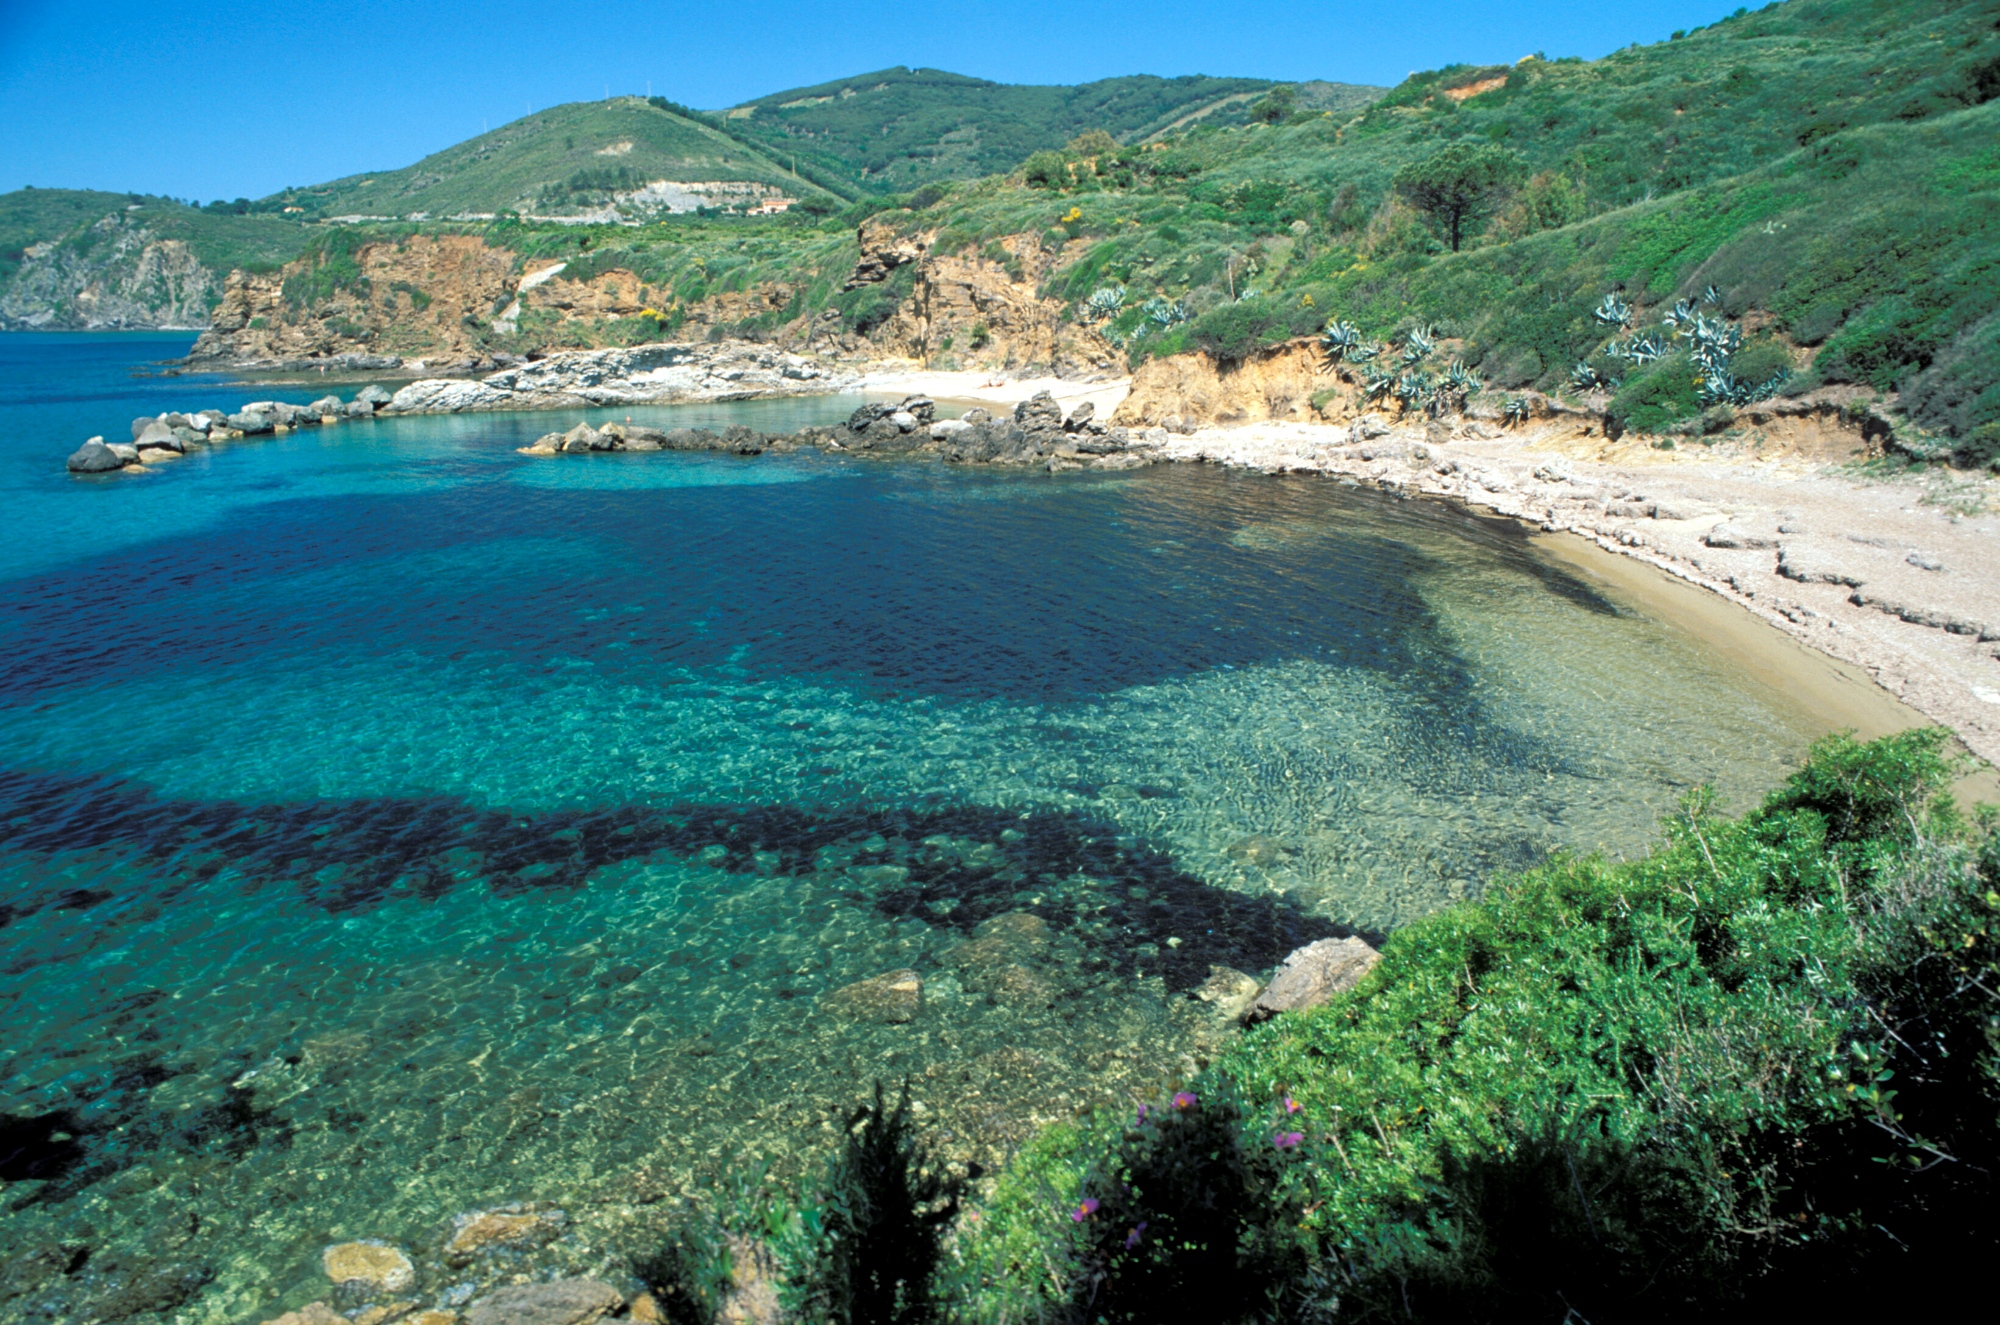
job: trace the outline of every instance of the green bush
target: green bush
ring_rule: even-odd
[[[1672,424],[1699,414],[1698,371],[1687,353],[1676,353],[1628,376],[1610,401],[1608,412],[1626,430],[1651,433],[1664,431]]]
[[[1770,1319],[1787,1303],[1839,1294],[1859,1313],[1951,1300],[1979,1283],[1996,1241],[1988,1210],[2000,1190],[2000,1036],[1990,991],[2000,977],[2000,845],[1989,825],[1970,835],[1943,791],[1954,770],[1936,729],[1860,743],[1844,735],[1821,741],[1789,782],[1741,820],[1718,817],[1706,792],[1689,797],[1656,852],[1633,862],[1561,857],[1392,935],[1377,966],[1351,994],[1251,1031],[1189,1090],[1229,1100],[1243,1121],[1228,1138],[1206,1117],[1144,1139],[1113,1123],[1067,1131],[1008,1171],[965,1248],[967,1316],[996,1320],[1002,1282],[1010,1318],[1095,1319],[1057,1310],[1052,1281],[1094,1280],[1100,1295],[1167,1289],[1194,1297],[1234,1283],[1243,1315],[1282,1299],[1292,1320],[1337,1294],[1340,1320]],[[1166,1163],[1171,1206],[1237,1222],[1235,1239],[1211,1226],[1189,1238],[1182,1269],[1119,1260],[1120,1242],[1146,1214],[1147,1175]],[[1110,1192],[1066,1224],[1044,1207]]]

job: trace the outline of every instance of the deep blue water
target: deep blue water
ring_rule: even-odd
[[[253,1320],[326,1294],[317,1249],[343,1237],[385,1237],[420,1254],[420,1295],[441,1300],[520,1265],[445,1266],[434,1251],[452,1215],[506,1201],[560,1202],[573,1223],[527,1270],[581,1269],[657,1200],[743,1162],[806,1163],[828,1115],[877,1077],[909,1075],[961,1153],[998,1160],[1038,1122],[1175,1079],[1228,1032],[1192,993],[1219,966],[1261,975],[1294,944],[1327,932],[1385,932],[1556,846],[1632,849],[1693,780],[1754,795],[1816,734],[1815,719],[1738,679],[1691,641],[1545,559],[1511,526],[1314,480],[1185,467],[1056,476],[820,456],[521,456],[515,448],[584,417],[788,428],[845,416],[851,397],[567,414],[364,421],[217,447],[137,476],[69,477],[61,458],[91,433],[122,436],[135,414],[317,396],[324,389],[131,376],[187,337],[0,336],[0,506],[9,535],[0,600],[0,1168],[0,1242],[89,1255],[0,1301],[0,1318],[70,1319],[149,1279],[180,1284],[147,1319]],[[902,966],[923,975],[925,1010],[908,1025],[855,1020],[836,990]],[[981,924],[1025,912],[1049,935],[994,965]]]

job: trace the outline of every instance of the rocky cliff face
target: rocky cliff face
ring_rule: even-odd
[[[1262,350],[1241,360],[1219,360],[1202,351],[1147,361],[1134,373],[1131,392],[1116,412],[1116,423],[1131,425],[1176,423],[1229,425],[1275,420],[1340,422],[1356,416],[1359,393],[1353,381],[1328,364],[1311,339],[1300,339]],[[1392,414],[1397,411],[1393,401],[1373,407]]]
[[[424,359],[429,366],[483,362],[482,324],[488,323],[514,296],[516,259],[509,250],[490,248],[476,236],[418,236],[366,245],[351,255],[360,277],[337,285],[316,282],[316,259],[304,258],[271,275],[230,272],[208,331],[196,342],[191,358],[235,362],[287,362],[355,355]]]
[[[34,245],[24,251],[22,267],[0,297],[0,329],[52,329],[205,327],[221,280],[197,259],[184,241],[160,239],[151,231],[114,213],[93,225],[78,239]]]
[[[1012,260],[1005,264],[978,254],[936,255],[932,251],[935,234],[900,234],[892,220],[872,219],[860,228],[861,255],[847,288],[887,280],[897,269],[914,263],[917,276],[909,295],[869,341],[880,351],[932,363],[948,357],[962,367],[999,369],[1044,368],[1066,377],[1123,371],[1123,354],[1091,329],[1063,323],[1063,302],[1042,297],[1038,290],[1061,256],[1044,249],[1038,236],[1023,233],[999,241]]]

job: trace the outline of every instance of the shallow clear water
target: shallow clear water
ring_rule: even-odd
[[[905,1079],[955,1155],[993,1161],[1040,1123],[1189,1073],[1230,1031],[1193,992],[1220,965],[1259,975],[1294,945],[1326,933],[1391,930],[1554,848],[1636,850],[1688,785],[1709,779],[1739,805],[1776,781],[1820,726],[1668,626],[1601,596],[1501,524],[1320,481],[1185,468],[1048,476],[821,457],[521,456],[513,448],[582,417],[787,427],[844,416],[853,399],[359,423],[218,448],[140,476],[72,480],[60,458],[89,432],[119,435],[133,414],[319,393],[128,377],[185,338],[0,337],[0,500],[11,536],[0,594],[0,1113],[0,1242],[28,1253],[0,1283],[0,1317],[256,1320],[328,1293],[318,1249],[341,1238],[382,1237],[411,1249],[426,1302],[511,1273],[601,1268],[669,1198],[726,1169],[805,1164],[870,1081]],[[569,1231],[528,1256],[447,1263],[439,1253],[454,1214],[517,1200],[561,1205]],[[925,1006],[905,1025],[866,1019],[834,990],[903,966],[924,977]]]

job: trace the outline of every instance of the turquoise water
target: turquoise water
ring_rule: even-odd
[[[669,1201],[732,1169],[798,1170],[870,1081],[905,1079],[954,1156],[994,1163],[1038,1125],[1191,1073],[1232,1030],[1196,993],[1217,966],[1260,975],[1294,945],[1328,933],[1385,933],[1556,847],[1638,850],[1688,785],[1710,779],[1738,804],[1777,781],[1819,725],[1682,636],[1545,559],[1511,526],[1317,480],[1182,467],[1048,476],[833,458],[666,454],[523,457],[514,448],[582,418],[789,428],[845,416],[852,397],[568,414],[371,421],[223,446],[140,475],[71,479],[60,459],[87,434],[120,435],[132,415],[319,392],[129,376],[187,338],[0,337],[0,492],[11,536],[0,596],[0,1018],[0,1243],[28,1250],[0,1285],[0,1318],[241,1321],[328,1296],[318,1251],[343,1238],[385,1238],[411,1251],[422,1301],[455,1301],[510,1274],[614,1269]],[[532,1252],[460,1262],[441,1253],[454,1215],[516,1201],[562,1207],[564,1235]],[[924,980],[922,1010],[890,1025],[836,990],[905,967]]]

